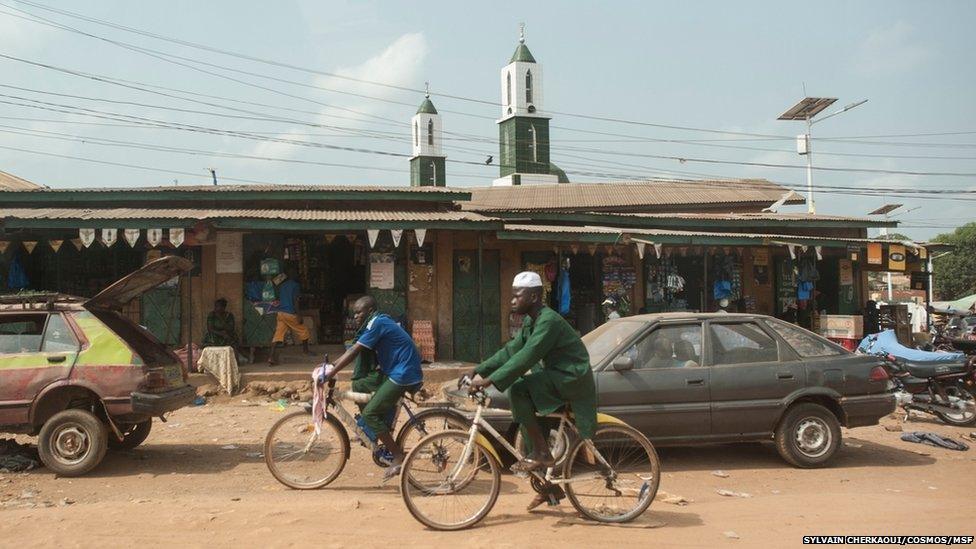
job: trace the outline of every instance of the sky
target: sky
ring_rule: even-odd
[[[804,96],[838,97],[833,110],[867,98],[868,102],[813,126],[814,167],[814,182],[818,214],[863,215],[887,203],[901,204],[898,232],[923,240],[976,219],[976,54],[976,1],[823,1],[816,4],[748,1],[653,2],[395,2],[286,0],[266,2],[172,0],[167,2],[0,0],[0,170],[52,187],[136,187],[207,184],[213,167],[219,183],[254,182],[305,184],[408,185],[409,123],[429,81],[432,99],[443,118],[448,186],[489,186],[499,167],[483,164],[488,154],[498,157],[499,73],[515,49],[523,22],[528,46],[544,70],[545,109],[551,113],[551,158],[576,182],[662,178],[764,178],[802,192],[806,191],[805,157],[796,154],[795,136],[805,131],[802,122],[777,121],[777,117]]]

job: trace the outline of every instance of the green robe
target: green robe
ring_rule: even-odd
[[[499,391],[506,391],[522,378],[520,392],[528,392],[535,410],[543,414],[553,413],[569,402],[581,435],[585,438],[592,438],[596,425],[596,390],[588,353],[579,336],[565,319],[549,307],[543,307],[535,320],[528,316],[524,319],[521,331],[495,354],[477,367],[476,372],[483,377],[488,377]],[[508,391],[513,403],[513,415],[516,415],[515,391]],[[542,367],[534,368],[540,361]]]

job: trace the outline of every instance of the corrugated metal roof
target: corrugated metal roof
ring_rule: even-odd
[[[560,210],[585,211],[612,208],[636,208],[662,206],[684,206],[728,204],[759,204],[768,205],[780,199],[788,190],[781,186],[762,179],[737,180],[694,181],[688,180],[660,180],[633,182],[543,185],[528,185],[504,187],[472,188],[472,200],[461,205],[464,209],[474,211],[503,211]],[[797,198],[786,203],[792,204],[803,203],[803,199]]]
[[[42,190],[45,188],[24,179],[8,173],[0,171],[0,191],[27,191]]]
[[[114,220],[169,219],[203,220],[216,219],[277,219],[299,221],[385,221],[389,222],[406,221],[419,222],[432,221],[488,222],[497,220],[472,212],[453,211],[347,210],[277,210],[211,209],[161,209],[127,208],[83,209],[55,208],[23,208],[21,209],[5,209],[0,214],[1,218],[55,220]]]
[[[183,192],[216,193],[241,192],[296,192],[311,191],[326,192],[330,191],[339,192],[392,192],[434,194],[445,194],[468,193],[467,189],[440,187],[379,186],[339,185],[303,185],[281,184],[256,184],[252,185],[220,185],[137,187],[133,188],[111,187],[63,188],[49,188],[41,187],[18,189],[2,189],[5,190],[62,193],[97,193],[120,192]]]
[[[686,212],[652,213],[627,213],[605,212],[583,212],[615,217],[629,217],[645,219],[669,219],[702,220],[714,220],[718,221],[733,220],[792,221],[826,221],[849,222],[876,223],[884,224],[884,220],[877,217],[824,215],[820,214],[796,213],[751,212],[735,213]],[[546,210],[534,210],[541,213]],[[525,213],[532,213],[528,209]]]

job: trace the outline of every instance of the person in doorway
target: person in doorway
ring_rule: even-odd
[[[207,319],[207,329],[203,341],[203,346],[230,346],[236,348],[238,341],[236,334],[235,321],[234,315],[227,311],[227,299],[221,298],[215,301],[213,311],[208,314]]]
[[[524,316],[522,327],[517,335],[491,357],[476,367],[471,374],[473,379],[468,390],[472,393],[493,385],[500,391],[508,391],[513,419],[518,423],[529,446],[528,455],[511,469],[518,471],[529,471],[553,465],[555,461],[548,447],[547,437],[536,415],[554,413],[568,404],[574,414],[577,428],[583,438],[592,438],[596,427],[596,388],[587,350],[578,334],[563,317],[543,303],[543,284],[539,274],[532,272],[523,272],[516,276],[513,282],[511,306],[513,312]],[[530,510],[544,503],[551,496],[560,500],[564,494],[557,486],[551,494],[539,494],[528,506]]]
[[[605,314],[607,321],[609,321],[621,318],[619,311],[619,307],[618,303],[616,299],[612,297],[609,297],[604,300],[602,304],[604,308]]]
[[[277,288],[278,298],[272,309],[276,314],[276,326],[274,335],[272,339],[272,347],[268,362],[269,366],[275,366],[278,362],[278,349],[283,345],[286,333],[290,331],[301,341],[303,353],[308,356],[312,355],[309,348],[310,333],[299,313],[299,297],[301,293],[301,288],[297,280],[297,272],[291,266],[286,273],[286,278]]]
[[[365,423],[393,455],[392,463],[384,475],[384,482],[399,474],[405,454],[393,438],[388,421],[389,416],[405,393],[419,390],[423,383],[420,354],[410,335],[389,316],[378,312],[375,298],[367,295],[357,300],[353,307],[355,321],[360,327],[360,332],[355,343],[335,362],[329,374],[321,379],[323,383],[333,378],[344,368],[364,353],[375,353],[378,368],[383,376],[371,399],[362,410],[362,417]],[[360,384],[359,389],[366,388]]]

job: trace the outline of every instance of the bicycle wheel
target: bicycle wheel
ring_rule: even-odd
[[[415,519],[430,528],[438,530],[458,530],[470,527],[484,518],[496,502],[501,486],[500,465],[491,452],[478,443],[474,444],[467,459],[461,462],[465,447],[469,443],[470,435],[467,431],[444,431],[430,435],[419,441],[404,462],[400,477],[401,494],[408,509]]]
[[[344,428],[334,417],[329,416],[323,422],[320,435],[316,435],[311,414],[305,411],[297,411],[283,417],[274,424],[266,436],[264,450],[266,464],[270,472],[279,482],[293,489],[307,490],[320,488],[328,484],[338,477],[345,465],[350,453],[349,440]]]
[[[448,430],[467,430],[470,424],[468,420],[463,415],[456,411],[448,408],[428,408],[417,412],[412,418],[408,418],[397,434],[395,441],[406,454],[423,438],[433,433]]]
[[[655,450],[646,437],[634,428],[620,424],[605,424],[598,426],[592,441],[594,447],[610,467],[602,464],[599,458],[589,450],[585,440],[579,440],[570,451],[564,470],[565,490],[572,504],[582,515],[595,521],[618,523],[631,521],[644,512],[655,498],[660,482],[660,463]]]

